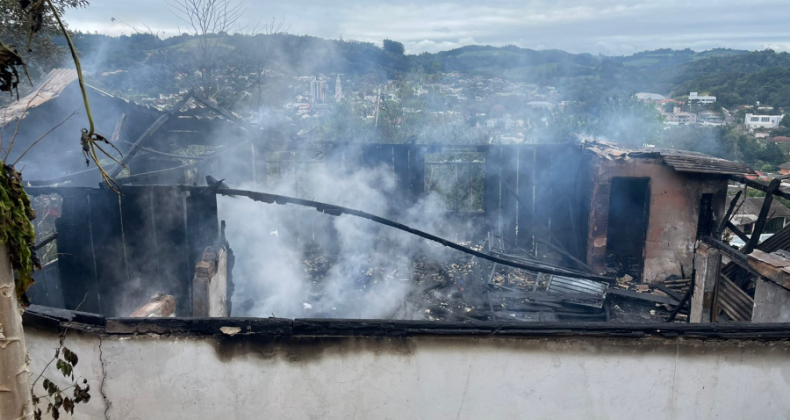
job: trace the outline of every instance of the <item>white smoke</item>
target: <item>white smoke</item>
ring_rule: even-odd
[[[227,237],[236,257],[234,272],[235,291],[233,298],[234,316],[250,316],[360,318],[390,318],[403,307],[414,284],[411,277],[411,259],[415,254],[445,262],[455,253],[407,233],[348,215],[336,217],[292,205],[271,205],[241,198],[221,197],[219,203],[220,218],[227,221]],[[305,198],[360,210],[386,217],[391,198],[398,187],[391,168],[380,167],[349,172],[320,168],[309,172],[304,183],[310,185],[311,196]],[[447,220],[446,205],[436,194],[429,194],[401,214],[399,222],[439,235],[448,235],[456,231],[472,231],[470,226],[454,226]],[[314,282],[306,271],[303,250],[310,243],[319,244],[318,255],[330,257],[331,263],[324,278]],[[281,184],[281,188],[271,192],[292,193],[292,185]],[[410,317],[416,315],[400,311],[400,317]]]

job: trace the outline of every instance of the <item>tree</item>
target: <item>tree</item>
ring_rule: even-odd
[[[228,70],[234,68],[232,62],[236,57],[236,51],[227,44],[230,32],[237,28],[237,23],[244,13],[243,5],[229,0],[174,0],[170,4],[175,15],[186,24],[186,33],[191,36],[190,41],[176,53],[170,51],[166,48],[162,50],[168,57],[168,64],[178,71],[187,85],[200,97],[222,103],[239,92],[234,86],[239,82],[235,77],[227,77]]]
[[[40,36],[30,37],[30,30],[34,25],[33,18],[30,12],[32,6],[22,7],[23,2],[16,0],[0,0],[0,43],[1,41],[0,52],[6,47],[24,54],[26,66],[33,78],[37,78],[45,74],[54,67],[60,64],[64,51],[52,39],[61,33],[53,14],[45,7],[41,14],[40,29],[37,30]],[[59,13],[62,14],[68,9],[88,6],[87,0],[52,0],[52,4]],[[0,105],[15,100],[16,96],[0,95]],[[21,93],[25,94],[33,87],[28,83],[20,83]]]
[[[399,55],[405,55],[405,49],[404,45],[400,42],[395,41],[388,39],[383,39],[383,49],[388,52]]]

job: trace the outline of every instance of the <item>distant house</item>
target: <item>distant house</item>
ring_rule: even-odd
[[[716,102],[717,99],[716,96],[702,96],[698,95],[698,92],[690,92],[689,99],[689,104],[696,102],[696,103],[705,104],[710,104]]]
[[[682,112],[679,107],[674,107],[673,113],[661,112],[665,119],[665,124],[672,125],[684,125],[693,124],[697,122],[697,115],[693,113],[686,112]]]
[[[697,114],[697,121],[703,125],[712,126],[720,126],[725,124],[724,120],[718,112],[712,111],[702,111]]]
[[[526,103],[526,106],[530,107],[534,109],[546,109],[550,110],[555,106],[551,103],[546,101],[530,101]]]
[[[644,101],[662,101],[668,99],[664,96],[659,94],[653,93],[642,92],[635,95],[637,99]]]
[[[790,142],[790,137],[786,136],[775,136],[770,139],[771,142],[778,143],[786,143]]]
[[[780,171],[781,175],[786,175],[790,174],[790,162],[787,162],[780,165],[779,166]]]
[[[746,234],[750,234],[761,210],[764,199],[764,197],[747,197],[740,199],[740,203],[736,204],[737,211],[732,217],[732,223]],[[763,231],[765,234],[777,232],[790,222],[790,209],[774,199],[771,205],[768,215],[768,222]],[[726,204],[727,208],[734,196],[727,196]]]
[[[757,115],[749,113],[745,114],[745,119],[744,123],[748,129],[754,129],[763,128],[766,129],[772,129],[777,127],[784,117],[784,115]]]

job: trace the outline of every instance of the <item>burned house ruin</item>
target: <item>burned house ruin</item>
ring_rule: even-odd
[[[66,325],[75,331],[72,345],[86,356],[87,375],[102,386],[103,398],[91,402],[91,414],[158,419],[165,399],[184,405],[186,414],[199,419],[222,415],[223,402],[242,395],[251,401],[235,414],[242,417],[264,412],[291,418],[346,417],[352,412],[371,418],[382,411],[411,418],[460,416],[471,375],[471,390],[492,399],[503,393],[512,403],[492,410],[475,398],[467,413],[504,418],[509,407],[549,418],[560,411],[589,414],[580,397],[596,402],[614,399],[612,380],[628,384],[628,410],[597,407],[603,417],[621,418],[670,412],[686,417],[749,411],[728,403],[744,393],[737,380],[719,382],[726,376],[758,383],[746,392],[768,418],[787,411],[781,382],[787,371],[787,324],[767,324],[787,320],[790,229],[783,227],[768,240],[760,241],[774,195],[787,198],[778,181],[767,184],[744,177],[754,172],[745,165],[696,153],[651,148],[631,148],[591,139],[566,144],[459,144],[326,142],[312,135],[258,127],[190,92],[168,111],[145,108],[94,91],[111,103],[112,137],[130,168],[109,167],[122,187],[122,196],[103,186],[95,169],[29,166],[23,171],[29,195],[44,208],[52,230],[37,243],[39,250],[56,249],[28,293],[34,303],[25,316],[34,366],[45,364],[47,346]],[[7,123],[19,123],[22,146],[36,142],[38,125],[67,107],[72,81],[53,72],[51,91]],[[730,201],[727,190],[736,185],[766,193],[749,237],[732,222],[742,190]],[[745,241],[737,250],[722,241],[727,230]],[[214,385],[181,392],[180,379]],[[525,377],[544,381],[531,392],[524,392]],[[419,391],[421,380],[441,390],[440,395]],[[232,390],[264,386],[261,397]],[[49,140],[72,149],[70,135]],[[272,380],[264,385],[251,372],[265,372]],[[423,379],[417,365],[438,368]],[[19,164],[48,157],[30,153]],[[190,408],[196,397],[207,403],[206,408]],[[553,401],[535,409],[535,398]],[[317,395],[294,398],[310,388]],[[659,384],[658,397],[644,399]],[[235,212],[244,205],[257,210]]]

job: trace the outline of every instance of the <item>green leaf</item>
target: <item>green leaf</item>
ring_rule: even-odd
[[[65,398],[63,401],[63,407],[64,411],[73,415],[74,406],[74,402],[69,398]]]

